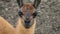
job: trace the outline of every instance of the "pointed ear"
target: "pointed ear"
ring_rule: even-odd
[[[33,4],[34,8],[38,9],[37,8],[39,4],[40,4],[41,0],[35,0]]]
[[[17,2],[20,8],[23,6],[23,0],[17,0]]]

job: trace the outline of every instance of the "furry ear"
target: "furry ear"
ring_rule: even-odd
[[[20,8],[23,6],[23,0],[17,0],[17,2]]]
[[[34,7],[37,8],[41,1],[42,0],[35,0],[33,4]]]

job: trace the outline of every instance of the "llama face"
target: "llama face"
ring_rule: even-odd
[[[37,15],[37,13],[34,8],[31,4],[26,4],[22,6],[20,12],[19,10],[19,15],[22,19],[22,23],[24,26],[24,27],[28,28],[32,26],[34,23],[34,19]]]
[[[35,0],[33,4],[25,4],[24,5],[23,0],[17,0],[18,6],[19,4],[20,11],[18,13],[20,17],[22,20],[22,24],[23,24],[25,28],[30,28],[34,23],[34,18],[36,17],[37,13],[37,11],[35,11],[40,3],[42,1],[40,0]]]

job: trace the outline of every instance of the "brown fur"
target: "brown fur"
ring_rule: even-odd
[[[14,34],[15,30],[12,26],[12,25],[7,22],[4,18],[0,16],[0,34]]]
[[[35,9],[32,5],[33,4],[27,3],[29,4],[24,4],[21,9],[22,9],[22,12],[25,13],[28,11],[30,14],[34,14],[33,13]]]
[[[36,22],[34,20],[35,23],[28,29],[27,29],[22,25],[21,18],[19,18],[17,23],[16,30],[16,34],[34,34],[35,28],[35,26]]]

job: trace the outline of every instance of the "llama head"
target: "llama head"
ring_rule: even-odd
[[[23,4],[23,0],[17,0],[17,2],[19,6],[20,9],[18,13],[21,19],[22,19],[22,23],[25,28],[29,28],[34,24],[34,20],[37,15],[37,11],[36,10],[41,1],[42,0],[35,0],[33,4]]]

